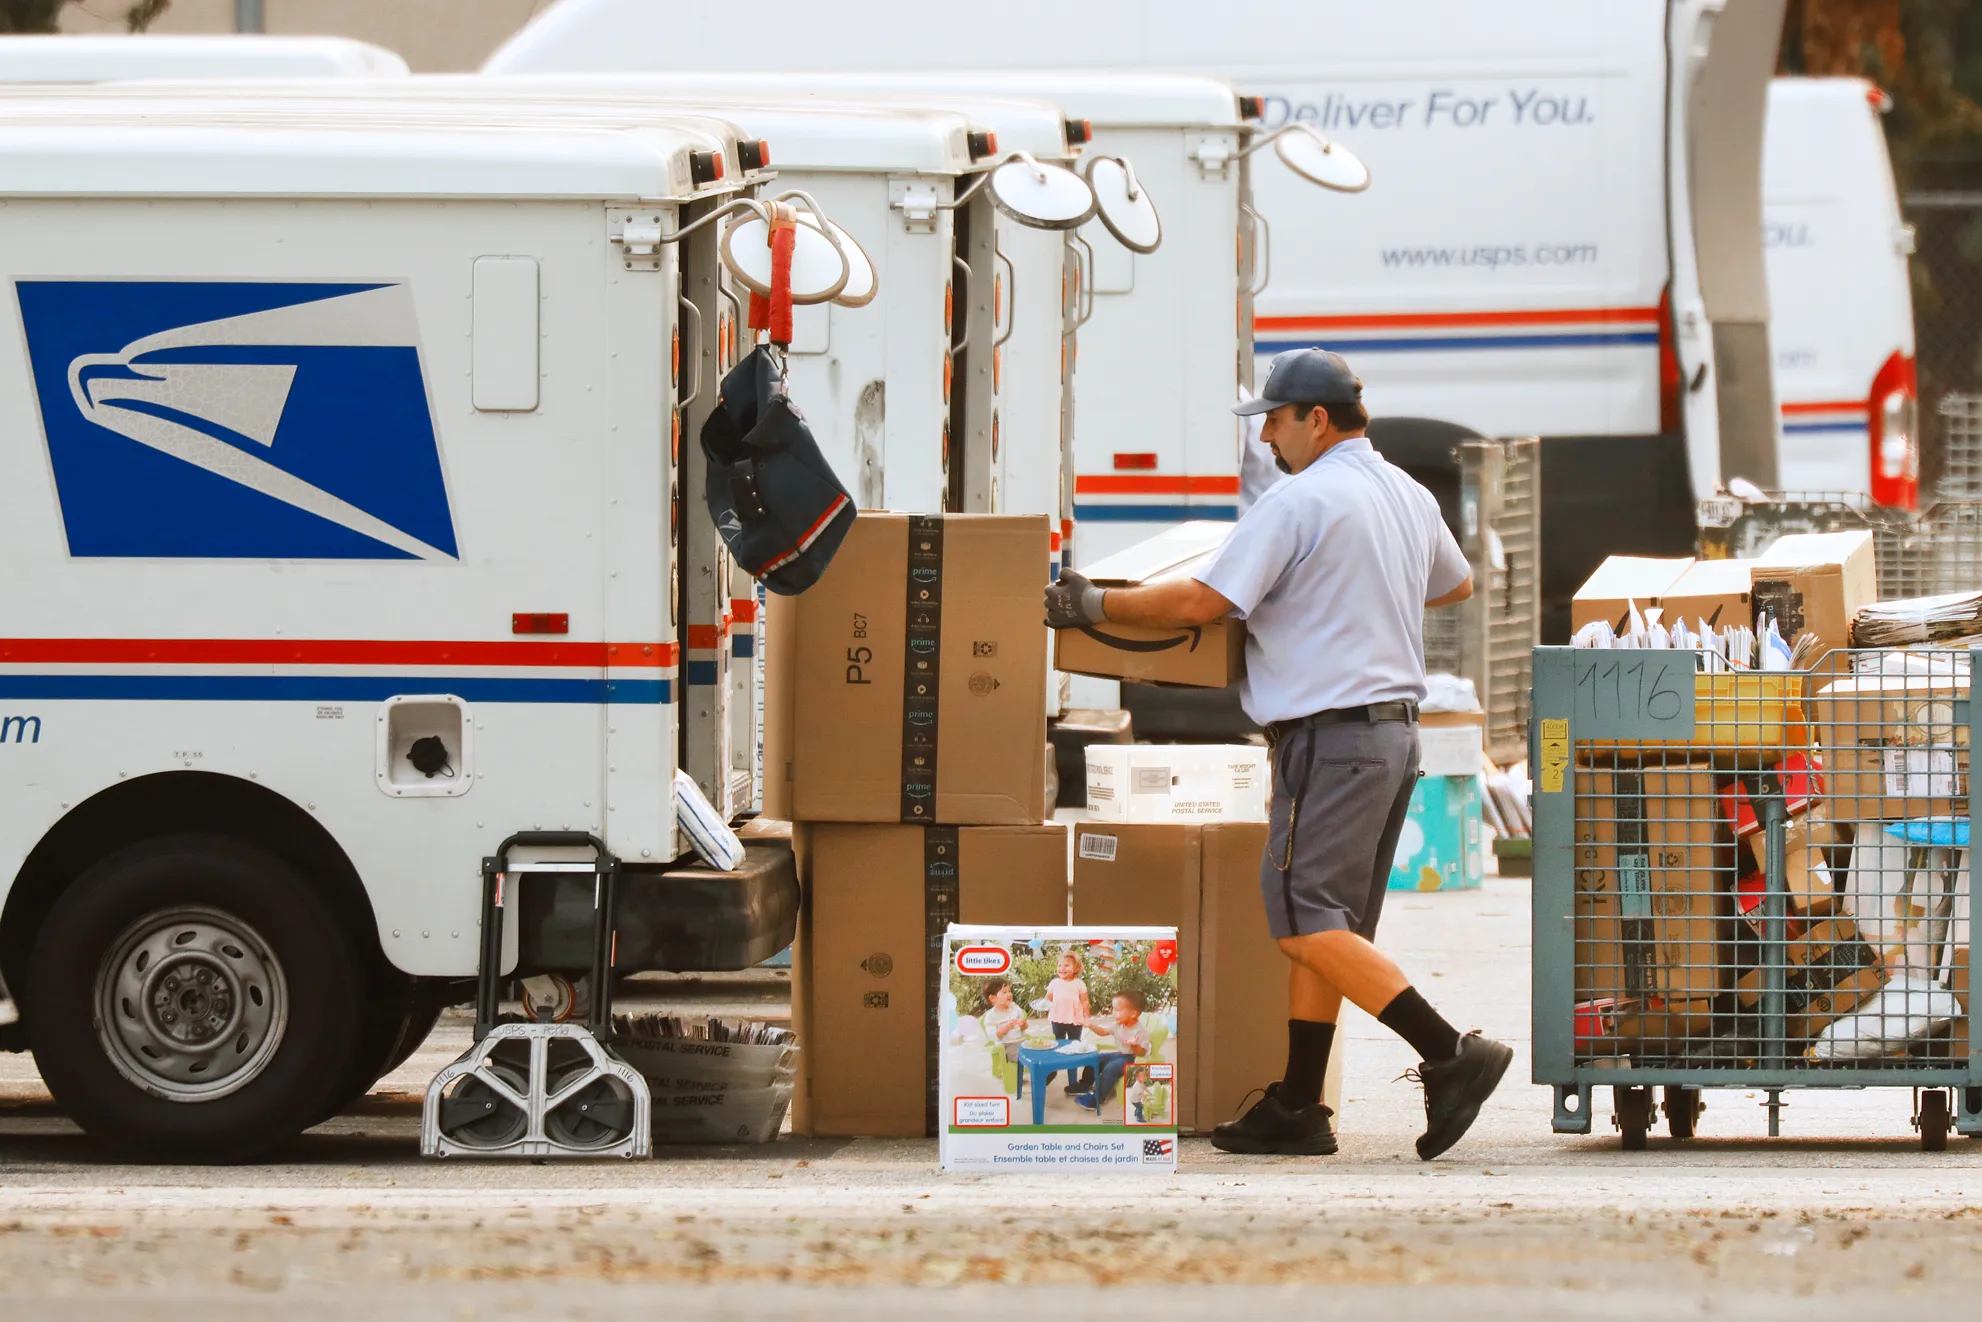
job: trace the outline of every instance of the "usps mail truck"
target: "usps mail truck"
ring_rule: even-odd
[[[960,10],[948,24],[911,0],[858,0],[828,23],[788,0],[754,6],[753,57],[764,68],[791,70],[1065,67],[1073,50],[1090,64],[1215,75],[1260,98],[1263,130],[1301,122],[1342,140],[1366,161],[1376,185],[1359,198],[1324,193],[1276,166],[1256,170],[1251,185],[1272,237],[1270,280],[1257,298],[1257,348],[1262,356],[1317,343],[1344,353],[1361,374],[1389,445],[1449,450],[1454,436],[1542,436],[1544,636],[1565,636],[1569,595],[1607,552],[1690,553],[1696,540],[1695,503],[1738,474],[1766,487],[1777,481],[1767,293],[1761,253],[1760,163],[1764,97],[1781,28],[1782,0],[1529,0],[1486,6],[1455,0],[1261,0],[1227,23],[1188,0],[1155,0],[1128,8],[1105,0],[1015,0],[990,24]],[[624,0],[560,0],[514,37],[487,67],[626,68],[670,47],[704,59],[732,38],[728,17]],[[1176,478],[1237,473],[1232,431],[1194,432]]]
[[[411,1047],[477,968],[479,859],[518,829],[589,830],[625,861],[618,967],[668,964],[670,932],[720,930],[738,967],[788,941],[798,897],[787,872],[708,889],[664,883],[679,846],[672,808],[682,616],[675,528],[698,517],[671,460],[685,373],[672,367],[684,296],[719,302],[716,244],[668,240],[759,182],[706,119],[628,128],[492,125],[430,106],[398,121],[266,116],[240,125],[152,111],[79,124],[72,108],[0,113],[0,218],[12,351],[0,357],[13,423],[0,450],[0,481],[18,495],[0,532],[0,699],[10,791],[0,809],[0,970],[23,1012],[0,1044],[30,1048],[59,1103],[92,1133],[147,1150],[223,1159],[253,1156],[333,1112]],[[511,888],[502,967],[530,972],[591,919],[550,879]]]
[[[1770,84],[1765,145],[1764,235],[1782,435],[1779,486],[1790,492],[1841,494],[1874,505],[1910,509],[1918,505],[1920,456],[1908,259],[1914,235],[1901,216],[1881,119],[1892,103],[1883,89],[1858,78],[1777,78]]]

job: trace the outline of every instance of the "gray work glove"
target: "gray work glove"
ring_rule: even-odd
[[[1058,581],[1046,588],[1045,601],[1047,613],[1046,623],[1051,629],[1062,629],[1097,624],[1106,621],[1103,605],[1105,590],[1096,586],[1079,573],[1069,569],[1062,569]]]

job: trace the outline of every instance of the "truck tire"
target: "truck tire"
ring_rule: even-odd
[[[403,989],[395,988],[386,1004],[381,1005],[378,991],[367,1007],[352,1070],[316,1122],[328,1121],[363,1099],[378,1081],[393,1072],[423,1045],[449,1004],[460,994],[449,988],[438,990],[408,981]]]
[[[350,1075],[358,1046],[363,985],[359,962],[332,907],[294,866],[263,849],[228,837],[180,834],[134,844],[94,864],[62,894],[37,935],[29,969],[30,1041],[38,1068],[59,1105],[92,1137],[153,1157],[226,1162],[259,1158],[315,1122]]]

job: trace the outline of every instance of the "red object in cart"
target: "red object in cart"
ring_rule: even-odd
[[[1768,769],[1782,780],[1786,811],[1792,815],[1807,809],[1814,798],[1824,794],[1821,759],[1809,754],[1797,753]],[[1754,811],[1745,787],[1740,781],[1735,781],[1721,792],[1723,819],[1732,823],[1735,837],[1744,837],[1760,829],[1760,822]]]

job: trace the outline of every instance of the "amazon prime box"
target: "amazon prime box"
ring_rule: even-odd
[[[1194,1084],[1180,1076],[1180,1063],[1190,1060],[1181,1034],[1178,929],[1172,926],[1021,927],[951,924],[946,930],[938,1009],[940,1040],[940,1148],[942,1169],[964,1171],[1175,1172],[1181,1090]]]
[[[1109,623],[1055,632],[1055,668],[1065,672],[1131,681],[1222,688],[1236,681],[1244,672],[1244,627],[1242,621],[1228,617],[1200,626],[1160,629]],[[1188,521],[1080,570],[1097,585],[1108,588],[1136,586],[1189,577],[1209,563],[1234,525],[1226,522]]]

